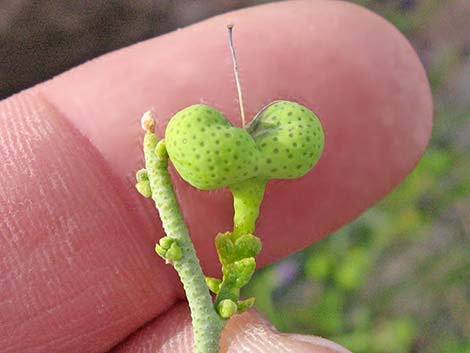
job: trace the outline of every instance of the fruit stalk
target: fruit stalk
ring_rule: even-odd
[[[144,147],[146,170],[152,198],[156,205],[167,237],[174,241],[181,250],[181,255],[178,260],[170,260],[178,274],[184,286],[191,313],[194,337],[194,352],[199,353],[218,353],[220,337],[225,321],[216,312],[197,256],[179,207],[168,170],[168,156],[163,141],[158,142],[158,138],[153,131],[154,124],[151,115],[147,114],[147,122],[143,124],[147,131],[144,140]]]
[[[233,234],[235,238],[241,235],[254,233],[256,221],[259,215],[260,206],[264,196],[264,192],[267,181],[266,179],[258,178],[253,178],[230,186],[230,189],[233,195],[234,205],[234,227]]]

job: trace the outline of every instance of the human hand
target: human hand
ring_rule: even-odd
[[[264,246],[257,263],[265,265],[310,244],[348,222],[393,188],[413,167],[426,146],[431,128],[432,105],[426,76],[412,48],[390,23],[352,4],[329,1],[300,1],[274,4],[226,14],[194,26],[101,57],[0,103],[0,154],[2,162],[0,196],[0,274],[0,344],[3,352],[95,352],[112,350],[119,352],[189,352],[191,345],[190,321],[180,283],[172,268],[163,264],[152,249],[163,232],[152,203],[141,198],[134,189],[134,172],[142,165],[140,113],[153,108],[161,120],[158,128],[161,136],[168,118],[180,108],[202,101],[217,108],[238,126],[238,109],[229,50],[226,44],[226,23],[238,25],[235,38],[248,117],[274,99],[291,99],[310,107],[320,117],[327,137],[323,157],[314,170],[302,179],[274,181],[268,185],[257,229]],[[213,243],[216,232],[230,228],[232,219],[230,194],[225,191],[201,192],[187,185],[173,173],[180,204],[206,274],[216,275],[219,267]],[[276,334],[253,312],[231,318],[222,338],[222,352],[342,352],[339,347],[313,337]]]

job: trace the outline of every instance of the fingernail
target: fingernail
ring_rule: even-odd
[[[246,313],[232,317],[228,322],[222,336],[221,347],[222,345],[221,353],[249,353],[253,352],[266,353],[343,353],[351,353],[350,351],[330,341],[320,337],[310,336],[295,334],[287,334],[281,333],[264,317],[253,309]]]

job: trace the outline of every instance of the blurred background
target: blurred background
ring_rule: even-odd
[[[322,335],[343,344],[355,353],[470,353],[470,0],[358,0],[353,2],[364,5],[394,23],[413,44],[426,68],[433,92],[435,108],[435,125],[430,146],[416,169],[399,188],[354,222],[327,238],[257,273],[243,295],[257,297],[257,307],[282,331]],[[96,56],[175,29],[226,11],[267,2],[259,0],[191,0],[64,1],[0,0],[0,99],[51,77]]]

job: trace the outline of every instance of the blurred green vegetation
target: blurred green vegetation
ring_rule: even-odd
[[[430,145],[417,167],[398,188],[355,221],[327,238],[269,267],[257,272],[252,282],[244,292],[245,296],[257,296],[256,306],[282,331],[321,335],[341,343],[355,353],[398,353],[415,352],[470,353],[470,84],[470,9],[467,1],[439,1],[435,0],[411,1],[362,1],[357,2],[381,14],[397,26],[412,42],[426,67],[433,92],[435,108],[435,124]]]

